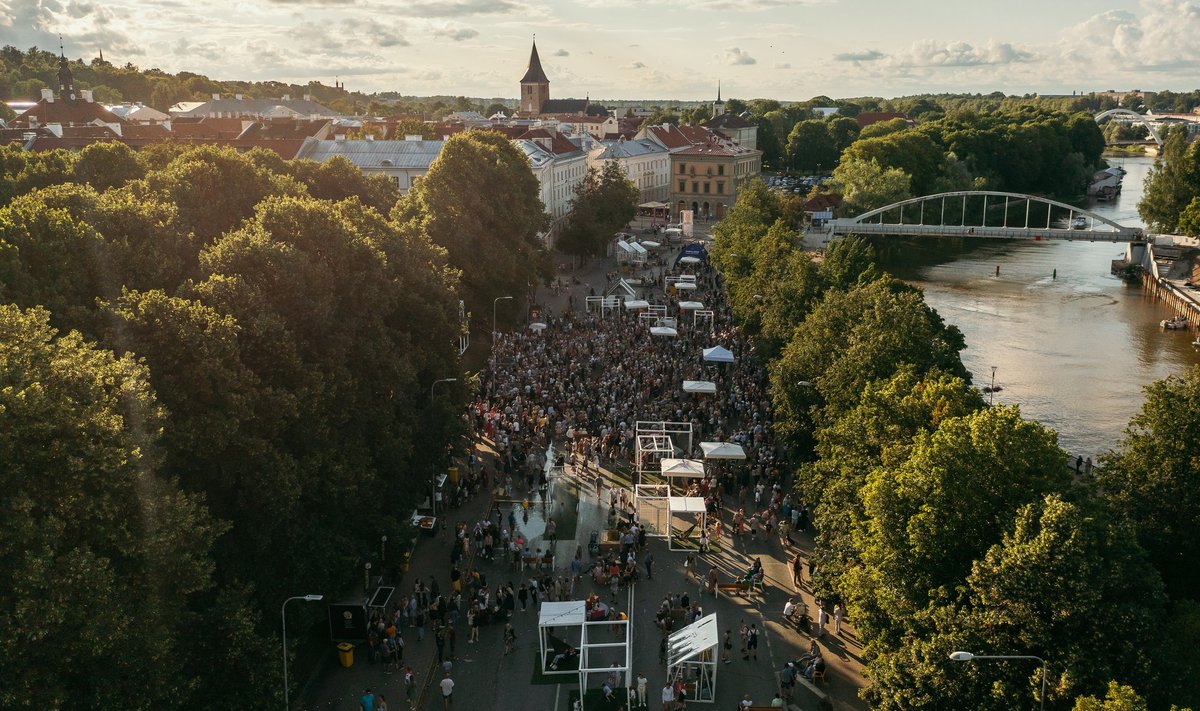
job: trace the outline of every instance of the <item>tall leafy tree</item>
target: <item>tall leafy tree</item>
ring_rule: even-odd
[[[847,214],[856,214],[874,209],[907,199],[912,196],[911,177],[901,169],[896,167],[883,167],[874,157],[868,160],[843,158],[833,173],[832,188],[841,193],[844,199],[842,210]]]
[[[829,130],[829,124],[823,120],[811,119],[797,122],[789,133],[787,141],[787,150],[790,166],[795,169],[808,172],[815,172],[819,169],[832,169],[837,162],[839,154],[837,143]]]
[[[1175,233],[1191,201],[1200,194],[1200,150],[1195,143],[1189,143],[1185,131],[1181,128],[1169,128],[1166,133],[1163,146],[1146,180],[1144,196],[1138,205],[1139,213],[1152,229],[1160,232]]]
[[[156,440],[163,415],[148,385],[146,368],[129,357],[119,358],[84,341],[77,331],[58,337],[43,309],[24,311],[13,305],[0,305],[0,459],[6,463],[0,470],[0,563],[5,571],[0,590],[0,705],[11,709],[68,707],[156,709],[185,699],[195,680],[184,664],[195,617],[187,608],[190,597],[211,587],[210,545],[223,528],[209,518],[199,497],[186,495],[158,472]]]
[[[540,234],[548,224],[535,178],[525,158],[502,134],[489,131],[473,131],[453,135],[446,143],[425,177],[398,203],[392,214],[396,221],[427,234],[434,243],[446,249],[450,264],[462,273],[460,291],[472,316],[481,325],[491,313],[493,299],[500,296],[524,297],[535,283],[549,278],[552,266]]]
[[[626,177],[624,170],[617,161],[609,160],[599,172],[594,168],[589,168],[583,180],[575,186],[571,212],[557,246],[565,253],[583,256],[601,256],[615,233],[629,222],[636,213],[639,192],[635,185]]]
[[[1102,466],[1096,470],[1098,479],[1113,507],[1131,521],[1138,539],[1163,577],[1173,597],[1200,600],[1200,510],[1200,396],[1200,368],[1194,367],[1180,377],[1172,377],[1153,383],[1145,389],[1146,400],[1140,412],[1131,420],[1123,439],[1113,451],[1101,458]]]

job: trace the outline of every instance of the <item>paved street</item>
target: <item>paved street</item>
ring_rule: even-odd
[[[775,674],[786,662],[806,654],[810,638],[781,621],[784,604],[794,593],[786,561],[796,550],[784,548],[777,538],[752,540],[746,535],[732,543],[727,535],[719,551],[700,558],[698,581],[687,581],[683,567],[684,553],[668,551],[664,539],[650,538],[648,548],[655,558],[654,577],[623,591],[617,608],[628,611],[626,601],[632,593],[633,667],[629,679],[641,672],[647,675],[649,708],[656,709],[667,669],[659,660],[660,635],[653,618],[664,595],[687,592],[693,601],[700,601],[705,613],[717,612],[720,630],[733,629],[735,644],[732,664],[718,664],[715,709],[730,709],[748,692],[756,704],[768,705],[777,690]],[[533,607],[522,613],[519,603],[512,619],[518,637],[514,653],[503,655],[502,624],[483,626],[478,644],[468,644],[464,618],[460,618],[452,675],[455,681],[454,708],[476,710],[569,709],[568,694],[577,686],[572,675],[557,677],[562,683],[532,684],[538,652],[537,614]],[[364,688],[386,695],[390,711],[405,708],[402,673],[385,674],[381,665],[366,664],[365,645],[360,645],[354,667],[342,669],[332,654],[294,708],[337,711],[354,711]],[[550,506],[571,506],[578,497],[576,537],[554,544],[558,573],[564,575],[578,545],[583,545],[585,565],[591,557],[586,552],[590,531],[606,528],[608,490],[598,500],[590,484],[580,486],[572,471],[552,482]],[[843,637],[833,636],[832,625],[820,642],[828,665],[828,679],[818,687],[830,694],[833,709],[865,709],[867,704],[857,699],[857,690],[865,684],[851,625],[843,624]],[[436,651],[431,632],[419,643],[412,629],[404,631],[404,661],[413,665],[424,691],[420,709],[443,709],[434,671]],[[723,582],[747,568],[755,557],[761,559],[766,575],[766,593],[718,599],[702,594],[699,581],[715,565]],[[450,541],[439,537],[422,539],[413,556],[411,570],[399,584],[398,593],[411,591],[416,576],[436,575],[443,591],[448,589]],[[576,309],[582,310],[589,289],[602,293],[606,274],[617,269],[611,258],[596,261],[575,272]],[[743,660],[738,653],[737,628],[742,620],[763,630],[757,662]],[[475,561],[491,585],[511,581],[515,588],[527,580],[506,561]],[[450,531],[459,520],[473,522],[488,514],[492,501],[483,492],[448,517]],[[545,522],[539,506],[532,506],[528,523],[517,524],[529,540],[529,550],[547,547],[541,538]],[[569,306],[569,289],[556,294],[545,289],[537,301],[549,312],[560,313]],[[585,574],[571,599],[583,599],[592,591],[609,601],[608,587],[598,588]],[[793,702],[805,711],[821,708],[799,692]],[[806,535],[797,535],[801,556],[806,560],[813,541]],[[816,609],[811,594],[802,589],[798,594],[807,604],[815,621]],[[482,456],[493,457],[489,442],[481,439],[475,446]],[[606,471],[606,482],[620,483],[617,474]],[[590,685],[597,689],[604,679],[593,674]],[[512,505],[502,505],[505,518]],[[703,237],[711,226],[701,225]],[[704,707],[692,701],[688,707]]]

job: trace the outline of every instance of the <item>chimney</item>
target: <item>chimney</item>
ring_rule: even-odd
[[[283,94],[281,98],[282,101],[290,101],[291,97],[290,98],[290,94]]]
[[[344,142],[346,139],[346,134],[342,133],[338,133],[340,134],[335,134],[334,139],[335,141],[340,142]]]
[[[419,134],[405,134],[405,141],[420,141],[424,138]]]
[[[41,98],[48,103],[54,103],[54,94],[52,90],[47,88],[41,90]]]
[[[375,140],[375,136],[373,134],[367,133],[364,137],[366,141],[373,141]]]
[[[93,91],[89,89],[85,90],[81,90],[81,96],[84,101],[89,103],[93,103]]]
[[[220,100],[221,96],[219,93],[215,93],[213,94],[212,95],[212,99],[215,100]]]
[[[310,101],[313,99],[312,98],[311,94],[304,94],[303,96],[303,100],[306,101]]]
[[[243,95],[241,94],[235,94],[235,100],[240,101],[244,100],[243,99]]]

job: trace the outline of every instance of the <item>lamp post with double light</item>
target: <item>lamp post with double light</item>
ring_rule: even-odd
[[[964,651],[954,651],[948,656],[951,660],[959,662],[978,660],[1029,660],[1036,661],[1042,664],[1043,668],[1040,701],[1040,708],[1044,710],[1045,706],[1047,678],[1048,676],[1048,665],[1045,659],[1031,655],[979,655]]]
[[[323,595],[319,594],[311,594],[307,595],[288,597],[281,606],[282,650],[283,648],[283,681],[285,700],[285,711],[290,711],[290,693],[288,681],[288,653],[286,633],[286,609],[287,603],[296,600],[302,600],[308,602],[316,602],[323,599]]]
[[[430,502],[432,515],[437,515],[436,502],[436,497],[437,474],[436,469],[432,476],[431,485],[431,497]],[[431,385],[430,392],[431,392],[430,401],[432,409],[434,397],[434,389],[437,384],[444,383],[456,382],[458,378],[453,377],[435,380]]]

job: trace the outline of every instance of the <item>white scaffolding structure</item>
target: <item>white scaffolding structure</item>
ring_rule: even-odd
[[[602,317],[607,316],[610,311],[619,310],[620,306],[620,300],[618,296],[613,295],[611,296],[590,296],[586,297],[586,307],[589,312],[595,308],[599,309]]]
[[[692,550],[699,547],[690,545],[690,540],[697,530],[705,531],[707,527],[707,513],[704,499],[700,497],[673,497],[668,500],[670,519],[668,542],[668,549],[674,551]],[[677,529],[675,524],[676,518],[682,518],[685,525],[691,520],[691,525]]]
[[[705,309],[699,309],[692,312],[693,320],[693,328],[698,328],[699,321],[707,321],[710,331],[714,328],[715,324],[714,311]]]
[[[668,636],[667,647],[668,679],[672,682],[682,679],[688,691],[687,697],[689,701],[712,704],[715,700],[718,665],[717,660],[717,649],[719,642],[719,632],[716,613],[702,617]]]
[[[586,603],[582,601],[564,601],[560,602],[544,601],[539,612],[538,629],[541,661],[540,666],[542,674],[574,674],[579,672],[574,660],[581,661],[582,630],[586,620]],[[562,639],[567,646],[574,647],[578,655],[568,655],[550,642],[551,631],[556,628],[567,628],[564,637],[573,636],[572,631],[577,633],[574,640]],[[563,654],[563,658],[558,663],[565,668],[559,669],[550,669],[557,654]]]
[[[635,424],[635,438],[634,483],[653,483],[646,479],[646,475],[659,475],[661,471],[661,459],[682,455],[686,456],[691,452],[693,444],[693,429],[691,422],[638,421]]]

